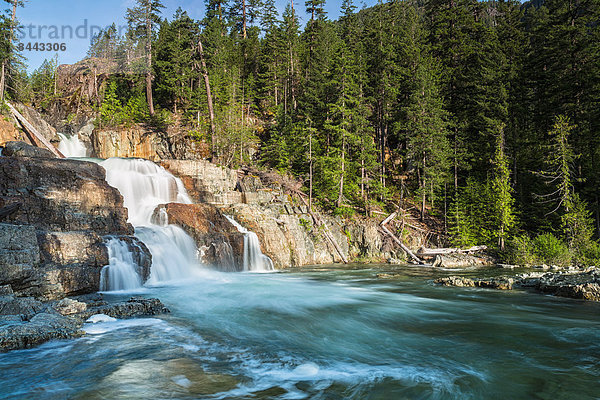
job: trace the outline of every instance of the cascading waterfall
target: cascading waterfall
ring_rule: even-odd
[[[129,159],[111,158],[100,163],[106,170],[106,179],[109,184],[119,190],[124,199],[124,206],[128,209],[129,215],[128,221],[135,227],[136,236],[148,247],[153,258],[151,272],[148,283],[155,284],[160,282],[178,280],[192,276],[200,267],[198,262],[196,245],[193,239],[180,228],[174,225],[168,225],[168,219],[166,213],[160,212],[157,219],[152,217],[158,205],[175,202],[188,204],[192,203],[180,179],[175,177],[163,168],[150,161],[139,159]],[[114,290],[116,283],[109,279],[109,290]],[[108,276],[112,276],[109,271]]]
[[[229,216],[225,217],[236,227],[239,232],[244,234],[243,270],[253,272],[267,272],[275,270],[272,260],[267,256],[262,253],[258,237],[255,233],[248,230],[240,224],[233,218]]]
[[[57,133],[61,140],[59,144],[58,149],[65,157],[70,158],[84,158],[88,156],[88,152],[84,144],[79,139],[78,135],[68,136],[62,133]]]
[[[127,243],[117,238],[110,238],[106,244],[108,249],[109,261],[109,265],[105,266],[101,272],[100,291],[115,291],[132,290],[141,287],[142,284],[141,279],[135,268],[136,264]]]

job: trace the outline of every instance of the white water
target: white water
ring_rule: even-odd
[[[124,199],[124,206],[128,209],[129,215],[128,221],[135,227],[136,235],[149,249],[153,258],[150,277],[147,283],[152,285],[167,281],[182,280],[197,274],[201,269],[197,256],[197,250],[194,240],[180,228],[174,225],[168,225],[168,219],[165,212],[160,212],[157,219],[152,217],[158,205],[174,202],[188,204],[192,203],[181,181],[163,168],[150,161],[139,159],[129,159],[111,158],[100,163],[106,170],[106,179],[109,184],[119,190]],[[109,280],[109,290],[115,290],[117,283]]]
[[[68,158],[83,158],[88,156],[88,152],[85,146],[79,139],[78,135],[68,136],[62,133],[58,133],[58,135],[61,139],[58,148],[60,152]]]
[[[274,270],[273,262],[270,258],[262,253],[258,237],[255,233],[248,230],[240,224],[233,218],[229,216],[225,217],[236,227],[239,232],[244,234],[244,244],[243,267],[243,271],[260,272],[268,272]]]
[[[101,274],[100,291],[124,291],[136,289],[142,287],[142,281],[135,268],[136,264],[127,243],[117,238],[111,238],[106,244],[109,256],[109,264],[102,269]]]

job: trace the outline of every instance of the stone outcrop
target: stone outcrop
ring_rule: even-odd
[[[105,170],[96,163],[59,159],[0,157],[0,207],[16,203],[22,204],[19,210],[7,218],[4,222],[33,225],[40,229],[52,231],[73,231],[92,230],[100,234],[133,234],[133,228],[127,222],[127,211],[122,205],[123,200],[119,192],[105,183]]]
[[[9,294],[4,293],[0,298],[0,351],[5,351],[32,347],[51,340],[60,339],[68,339],[84,335],[82,328],[84,322],[93,315],[102,314],[115,318],[123,319],[144,316],[152,316],[171,312],[159,299],[132,298],[125,301],[110,304],[103,300],[101,295],[76,299],[64,299],[60,301],[43,303],[32,298],[22,298]]]
[[[267,176],[268,182],[255,171],[247,170],[237,171],[215,165],[207,161],[171,160],[162,160],[161,165],[181,179],[193,200],[198,203],[204,203],[216,206],[225,214],[234,216],[244,227],[256,233],[260,241],[263,253],[272,259],[276,268],[340,262],[341,258],[333,246],[326,238],[321,227],[316,227],[305,205],[292,204],[283,187],[294,186],[293,182],[284,184],[285,177]],[[375,222],[366,220],[353,221],[342,226],[338,219],[322,216],[345,256],[355,260],[380,262],[400,256],[392,242],[381,235]],[[176,219],[170,218],[170,222],[181,226],[194,236],[193,231],[186,228],[189,222],[181,223]],[[240,255],[234,241],[230,241],[238,260]],[[220,218],[212,215],[203,215],[207,218]]]
[[[28,141],[28,139],[24,132],[19,131],[16,127],[13,121],[3,117],[0,117],[0,147],[3,147],[7,142],[14,141]]]
[[[238,232],[236,228],[227,220],[220,210],[209,204],[182,204],[172,203],[159,206],[155,212],[155,219],[162,210],[166,211],[169,223],[180,226],[194,239],[201,255],[201,261],[223,271],[240,270],[243,263],[243,258],[244,235]]]
[[[16,141],[21,141],[31,145],[43,147],[43,144],[40,143],[38,139],[28,133],[18,129],[19,123],[12,117],[0,117],[0,146],[4,147],[7,142]],[[59,140],[56,129],[46,122],[40,113],[32,107],[17,103],[14,105],[17,109],[47,140],[56,144]]]
[[[320,228],[314,226],[311,217],[307,214],[288,214],[284,206],[279,205],[265,206],[246,204],[236,204],[224,209],[225,213],[233,216],[242,225],[249,230],[255,232],[259,239],[263,253],[271,258],[277,269],[307,265],[324,264],[339,262],[340,258],[335,249],[327,240]],[[346,256],[349,250],[348,239],[341,227],[334,219],[325,219],[331,231]]]
[[[163,160],[160,164],[170,172],[182,180],[189,194],[196,203],[205,203],[222,206],[243,203],[242,198],[242,192],[238,190],[238,175],[236,171],[231,169],[218,166],[207,161]]]
[[[105,170],[97,164],[86,162],[38,157],[12,157],[0,157],[0,209],[10,209],[10,213],[4,213],[0,225],[0,286],[8,286],[17,296],[31,296],[47,300],[94,292],[99,289],[101,269],[109,263],[106,241],[115,235],[127,243],[138,265],[138,271],[145,281],[150,274],[151,256],[146,246],[133,237],[133,227],[127,223],[127,213],[120,193],[105,182]],[[15,147],[30,155],[36,149],[23,144]]]
[[[38,147],[32,146],[20,141],[8,141],[5,145],[2,155],[6,157],[22,157],[45,158],[57,158],[49,149]]]
[[[554,272],[521,274],[513,277],[507,276],[492,278],[484,278],[474,279],[457,276],[453,276],[435,279],[433,283],[445,286],[464,287],[476,287],[505,290],[518,289],[530,289],[541,293],[570,298],[595,301],[600,301],[600,270],[594,267],[591,267],[584,271],[572,272],[574,271]]]
[[[197,141],[185,133],[154,130],[148,128],[143,125],[134,125],[130,127],[106,128],[95,128],[90,136],[91,152],[93,157],[106,159],[112,157],[135,158],[142,158],[158,162],[163,159],[201,159],[208,156],[208,148],[204,142]],[[85,132],[81,132],[80,136],[85,136]]]
[[[15,104],[15,107],[36,130],[45,138],[49,141],[57,143],[59,140],[57,136],[57,132],[55,128],[49,124],[39,112],[35,109],[33,107],[22,104]]]

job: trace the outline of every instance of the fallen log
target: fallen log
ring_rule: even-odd
[[[323,231],[324,235],[333,246],[339,255],[342,260],[344,264],[348,264],[349,262],[339,245],[331,233],[326,223],[324,222],[315,214],[310,209],[306,201],[302,196],[300,198],[306,207],[315,224],[324,228]]]
[[[465,254],[487,250],[487,246],[483,245],[484,246],[474,246],[467,249],[453,248],[448,248],[430,249],[422,247],[417,253],[418,255],[428,257],[434,257],[438,255],[457,254]]]
[[[384,232],[390,236],[402,249],[406,254],[410,256],[413,260],[419,264],[424,264],[424,262],[418,257],[399,239],[388,229],[385,225],[395,218],[398,212],[399,211],[395,211],[395,212],[389,215],[380,225]]]
[[[13,106],[10,103],[6,102],[7,105],[17,120],[28,133],[35,136],[39,141],[43,144],[54,154],[59,158],[65,158],[65,156],[47,140],[44,136],[40,134],[34,126],[29,123],[23,115]]]

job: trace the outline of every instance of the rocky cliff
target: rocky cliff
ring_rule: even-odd
[[[149,271],[151,258],[145,246],[132,236],[133,228],[127,221],[127,211],[123,206],[123,201],[119,192],[105,183],[105,170],[94,163],[45,157],[47,153],[42,150],[21,145],[16,154],[28,153],[29,157],[8,156],[0,157],[0,209],[10,209],[2,217],[0,223],[0,285],[9,285],[15,294],[39,297],[45,299],[55,299],[76,294],[92,293],[99,289],[100,271],[109,262],[105,241],[113,235],[119,235],[137,244],[131,248],[139,253],[138,258],[143,265],[142,270]]]
[[[283,184],[284,178],[265,180],[250,171],[238,171],[218,166],[204,160],[162,160],[161,165],[182,179],[189,193],[195,202],[216,207],[221,211],[207,215],[202,212],[178,213],[173,219],[174,205],[169,208],[169,222],[181,226],[193,236],[200,248],[211,248],[207,241],[205,222],[198,228],[197,215],[203,215],[209,222],[221,225],[221,231],[231,235],[231,225],[221,216],[224,214],[232,216],[246,228],[256,233],[259,238],[263,252],[272,259],[276,268],[284,268],[318,264],[341,262],[342,258],[331,242],[326,237],[323,226],[316,225],[306,206],[295,203],[293,198],[287,194]],[[365,261],[380,262],[404,257],[394,251],[394,247],[379,231],[376,223],[370,220],[357,220],[345,222],[336,218],[320,215],[345,257],[353,261]],[[225,242],[233,247],[235,260],[240,260],[239,242],[227,236]]]

